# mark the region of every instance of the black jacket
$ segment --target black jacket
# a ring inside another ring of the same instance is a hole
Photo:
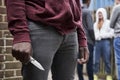
[[[89,11],[86,7],[82,7],[82,23],[86,34],[88,43],[93,44],[94,44],[95,40],[95,38],[93,26],[93,21],[92,16],[90,10]]]

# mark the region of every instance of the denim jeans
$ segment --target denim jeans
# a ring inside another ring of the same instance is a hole
[[[94,62],[93,60],[94,64],[94,74],[95,74],[99,73],[100,65],[100,59],[102,56],[103,61],[105,65],[105,68],[106,74],[111,74],[111,68],[110,55],[111,55],[110,48],[110,40],[106,39],[102,39],[104,40],[96,41],[95,43],[95,47],[94,58]]]
[[[76,68],[77,60],[78,50],[78,46],[77,31],[75,30],[68,34],[64,35],[62,35],[59,33],[57,31],[54,27],[43,25],[39,23],[30,21],[28,23],[29,25],[31,41],[33,51],[32,56],[39,62],[40,62],[45,69],[45,71],[42,71],[40,70],[30,63],[27,64],[22,66],[22,70],[23,80],[48,80],[48,74],[51,68],[52,74],[52,76],[53,80],[74,80],[75,68]]]
[[[118,70],[117,68],[118,72],[117,71],[118,75],[118,80],[120,80],[120,37],[118,37],[114,39],[114,46],[115,54],[115,58],[117,66]]]
[[[86,67],[87,72],[89,80],[93,80],[93,54],[94,46],[93,45],[88,43],[88,48],[90,53],[89,58],[89,60]],[[83,75],[83,65],[78,63],[77,68],[77,69],[79,80],[84,80]]]

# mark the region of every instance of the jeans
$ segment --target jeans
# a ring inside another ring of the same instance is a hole
[[[100,65],[100,61],[101,55],[103,60],[103,61],[105,65],[105,70],[107,74],[111,74],[111,68],[110,55],[111,55],[110,48],[110,40],[106,39],[102,39],[104,40],[96,41],[95,46],[94,59],[94,74],[95,74],[99,73]]]
[[[118,37],[114,39],[114,46],[115,54],[115,58],[117,66],[118,70],[117,68],[118,72],[117,71],[118,75],[118,80],[120,80],[120,37]]]
[[[29,25],[31,41],[33,51],[32,56],[39,62],[40,62],[43,67],[44,67],[45,71],[42,71],[40,70],[30,63],[27,64],[22,66],[22,70],[23,80],[48,80],[48,74],[51,68],[52,74],[52,79],[55,80],[74,80],[75,68],[77,63],[78,47],[78,43],[77,34],[76,30],[75,30],[68,34],[64,35],[62,35],[56,31],[56,29],[50,26],[43,25],[39,23],[30,21],[28,23]]]
[[[87,72],[89,80],[93,80],[93,54],[94,46],[93,45],[88,43],[88,48],[90,53],[89,58],[89,60],[86,67]],[[84,80],[83,75],[83,65],[78,63],[77,68],[77,69],[79,80]]]

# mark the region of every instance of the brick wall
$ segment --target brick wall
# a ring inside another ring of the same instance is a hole
[[[11,54],[12,40],[13,40],[12,36],[8,30],[6,16],[6,10],[4,2],[4,0],[0,0],[0,80],[22,80],[20,68],[21,68],[21,66],[20,62],[15,60],[15,58],[13,58]]]

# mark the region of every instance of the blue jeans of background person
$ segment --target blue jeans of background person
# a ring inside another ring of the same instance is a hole
[[[94,74],[95,74],[99,73],[100,65],[100,59],[102,56],[103,61],[105,65],[105,70],[107,74],[111,74],[111,65],[110,58],[111,52],[110,48],[111,48],[110,44],[110,40],[108,39],[103,39],[99,41],[96,41],[95,43],[95,47],[94,58],[94,62],[93,60],[94,64]]]
[[[52,80],[74,80],[75,69],[77,64],[78,46],[77,31],[75,30],[74,29],[71,33],[64,35],[59,34],[54,27],[43,25],[39,23],[30,21],[28,23],[29,25],[31,41],[33,51],[32,55],[36,60],[40,62],[43,67],[44,67],[45,71],[42,71],[40,70],[30,63],[27,64],[22,66],[22,70],[23,80],[48,80],[48,74],[51,68],[52,74]]]
[[[118,70],[117,68],[118,72],[117,71],[118,75],[118,80],[120,80],[120,37],[118,37],[114,39],[114,44],[115,54],[115,58],[117,66]]]
[[[93,54],[94,46],[93,45],[88,43],[88,48],[90,53],[89,58],[89,60],[86,67],[87,72],[89,80],[93,80]],[[77,69],[79,80],[84,80],[83,75],[83,65],[78,63],[77,68]]]

